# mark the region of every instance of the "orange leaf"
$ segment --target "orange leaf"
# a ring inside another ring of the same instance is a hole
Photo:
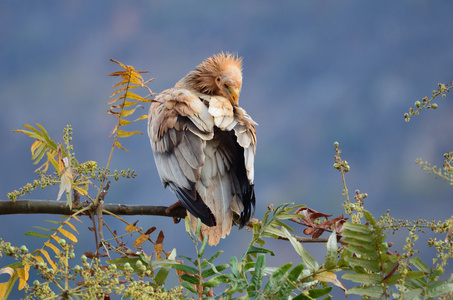
[[[147,240],[148,240],[148,239],[150,235],[148,234],[144,234],[140,235],[135,241],[134,240],[133,247],[137,247],[141,245]]]
[[[163,245],[161,244],[155,244],[154,247],[154,249],[156,253],[156,258],[157,260],[161,260],[162,259]]]
[[[133,225],[128,225],[125,230],[127,232],[132,232],[137,230],[137,227]]]

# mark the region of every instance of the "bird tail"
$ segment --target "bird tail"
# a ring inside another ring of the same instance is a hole
[[[207,236],[209,245],[217,245],[221,238],[225,238],[231,231],[233,220],[233,214],[243,210],[243,206],[235,191],[231,176],[232,174],[225,170],[227,172],[222,172],[218,171],[216,175],[211,178],[211,183],[208,187],[200,186],[197,187],[198,192],[215,217],[216,226],[208,226],[202,223],[200,231],[199,240],[203,241],[204,237]],[[194,233],[196,232],[197,222],[197,218],[189,213],[189,217],[191,224],[191,228]]]

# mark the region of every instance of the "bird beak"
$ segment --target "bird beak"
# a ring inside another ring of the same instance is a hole
[[[241,88],[231,88],[230,91],[229,95],[230,97],[230,101],[233,105],[237,106],[238,104],[240,89]]]

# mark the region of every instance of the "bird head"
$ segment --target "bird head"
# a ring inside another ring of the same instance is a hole
[[[218,96],[222,96],[228,99],[234,106],[238,105],[239,96],[242,84],[242,59],[236,55],[222,52],[207,59],[197,66],[195,70],[186,75],[179,83],[179,84],[193,89],[203,94]]]
[[[242,84],[242,73],[240,69],[235,65],[230,65],[222,70],[220,75],[216,77],[216,83],[217,87],[220,92],[220,94],[229,99],[232,104],[236,106],[238,105],[239,97],[240,92]]]

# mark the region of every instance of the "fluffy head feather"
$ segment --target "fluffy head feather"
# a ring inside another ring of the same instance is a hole
[[[236,55],[222,52],[222,53],[214,55],[204,61],[182,79],[178,84],[181,87],[185,87],[196,91],[203,94],[215,96],[223,96],[230,100],[233,105],[237,106],[238,104],[239,95],[242,84],[242,59]]]

